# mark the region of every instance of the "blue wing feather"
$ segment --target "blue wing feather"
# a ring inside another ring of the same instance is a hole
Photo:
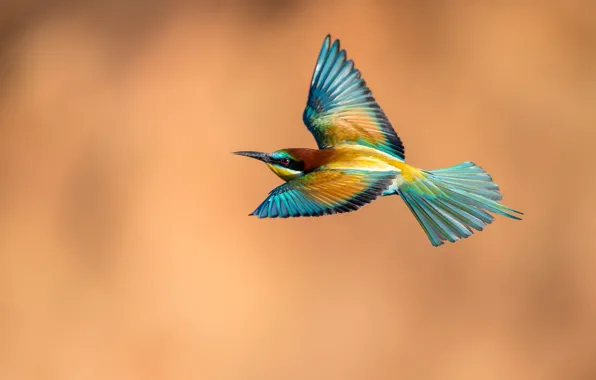
[[[381,195],[391,183],[397,173],[393,172],[370,172],[359,170],[323,170],[313,172],[288,182],[272,190],[267,198],[257,208],[251,215],[255,215],[261,218],[266,218],[308,216],[319,216],[354,211],[369,203]],[[359,186],[354,186],[354,179],[359,179]],[[310,186],[314,180],[318,184],[314,187]],[[341,192],[336,191],[339,185]]]
[[[346,51],[340,48],[340,43],[337,39],[331,43],[331,38],[328,34],[324,41],[319,54],[311,82],[307,105],[303,113],[303,121],[315,138],[320,149],[328,148],[341,143],[354,143],[378,149],[401,159],[405,158],[405,152],[403,144],[395,132],[384,112],[377,103],[363,78],[351,59],[347,59]]]

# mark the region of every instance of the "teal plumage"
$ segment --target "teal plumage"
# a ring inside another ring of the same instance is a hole
[[[436,170],[422,170],[406,163],[404,146],[352,61],[341,47],[339,40],[332,41],[329,34],[324,41],[317,59],[302,119],[316,141],[319,149],[292,148],[279,150],[269,154],[250,151],[235,152],[237,154],[254,158],[263,162],[286,183],[272,190],[264,201],[250,214],[262,218],[278,218],[320,216],[354,211],[382,196],[399,194],[414,215],[434,247],[441,245],[446,241],[454,242],[472,235],[474,231],[480,231],[494,219],[490,212],[518,220],[521,213],[499,203],[502,197],[498,187],[483,169],[471,162]]]
[[[384,112],[377,103],[360,72],[354,65],[353,61],[347,59],[346,51],[340,48],[340,42],[336,39],[331,45],[331,38],[328,34],[324,41],[317,60],[311,83],[307,104],[303,114],[303,121],[314,136],[320,149],[328,148],[341,143],[352,142],[378,149],[401,159],[405,158],[405,150],[403,144],[392,127]],[[352,123],[357,120],[357,124]]]
[[[307,216],[319,216],[354,211],[379,197],[381,192],[388,187],[395,176],[396,172],[369,172],[361,170],[317,170],[303,176],[296,180],[290,181],[272,190],[266,200],[251,214],[263,218]]]
[[[452,242],[472,235],[472,229],[482,231],[485,226],[493,221],[493,217],[485,211],[488,211],[514,219],[521,219],[514,214],[523,214],[498,203],[502,197],[497,186],[483,169],[471,162],[465,162],[455,166],[436,170],[424,171],[423,177],[410,182],[406,182],[399,188],[398,193],[415,216],[433,244],[437,246],[442,244],[446,240]]]

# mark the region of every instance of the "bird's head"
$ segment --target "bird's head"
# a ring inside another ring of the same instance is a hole
[[[305,174],[305,161],[292,149],[282,149],[269,154],[265,153],[250,151],[244,151],[234,152],[234,154],[250,157],[262,161],[278,176],[284,180],[287,181],[297,178]]]

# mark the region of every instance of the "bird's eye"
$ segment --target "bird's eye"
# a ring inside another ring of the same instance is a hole
[[[290,161],[289,158],[282,158],[281,160],[281,164],[285,166],[289,165]]]

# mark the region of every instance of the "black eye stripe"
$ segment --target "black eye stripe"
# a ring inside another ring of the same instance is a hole
[[[280,165],[296,171],[303,171],[304,169],[304,162],[298,161],[292,159],[286,158],[282,158],[275,161]],[[285,161],[289,159],[289,162]]]
[[[304,172],[304,162],[295,161],[291,159],[289,165],[287,165],[290,169],[302,172],[303,170]]]

